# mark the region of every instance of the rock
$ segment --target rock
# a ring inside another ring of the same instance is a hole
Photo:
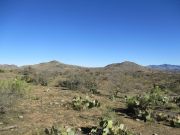
[[[62,100],[60,101],[63,103],[66,101]]]
[[[137,122],[138,120],[138,122],[142,120],[138,119],[136,119]]]
[[[1,122],[0,121],[0,125],[3,125],[5,123]]]
[[[17,117],[20,119],[22,119],[25,118],[21,115]]]
[[[51,91],[50,90],[49,87],[46,91],[47,92]]]
[[[59,103],[58,102],[54,102],[55,105],[59,105]]]

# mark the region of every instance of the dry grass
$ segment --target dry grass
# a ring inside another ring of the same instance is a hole
[[[119,69],[119,65],[110,65],[110,67],[93,69],[87,69],[78,67],[74,67],[61,64],[54,62],[50,62],[51,65],[43,64],[33,66],[35,70],[34,72],[43,73],[46,71],[48,71],[44,78],[48,80],[48,86],[42,86],[30,84],[32,88],[28,95],[24,98],[19,99],[13,107],[10,112],[2,115],[0,113],[0,129],[8,126],[17,125],[17,128],[10,130],[0,132],[0,135],[37,135],[37,132],[42,132],[45,128],[49,128],[55,125],[79,128],[82,127],[89,127],[96,126],[99,122],[100,117],[109,117],[115,120],[123,123],[132,131],[136,133],[142,133],[142,135],[151,135],[155,133],[159,135],[180,135],[180,129],[170,127],[166,125],[150,122],[145,123],[142,121],[137,121],[133,119],[126,115],[123,111],[126,107],[124,100],[124,95],[135,95],[141,93],[145,93],[153,88],[153,84],[159,84],[171,90],[178,91],[178,92],[170,94],[175,94],[179,92],[179,85],[180,75],[178,74],[174,74],[158,72],[154,72],[144,69],[141,71],[138,71],[142,68],[137,65],[133,66],[133,73],[127,69],[127,65],[120,65],[124,68]],[[97,84],[97,88],[100,94],[93,94],[83,89],[77,89],[76,91],[60,88],[62,87],[53,87],[61,78],[66,79],[75,74],[78,76],[81,81],[88,80],[95,80]],[[102,105],[98,108],[94,108],[80,111],[76,111],[69,105],[75,96],[80,96],[84,97],[88,95],[91,99],[97,99]],[[14,77],[18,75],[22,75],[20,71],[17,75],[17,72],[9,72],[0,73],[0,80],[6,80]],[[111,95],[114,91],[114,90],[118,90],[117,98],[114,100],[110,99]],[[116,112],[111,111],[114,109]]]
[[[88,95],[99,100],[102,104],[100,108],[95,108],[88,110],[76,111],[71,108],[68,104],[74,96],[85,96],[87,95],[76,91],[61,90],[56,88],[51,88],[36,86],[35,85],[29,96],[29,98],[23,99],[16,105],[15,113],[11,114],[6,114],[8,115],[6,120],[10,121],[6,124],[0,125],[0,127],[4,127],[16,124],[18,128],[12,131],[4,131],[0,133],[3,135],[19,134],[26,135],[31,135],[36,132],[42,130],[47,127],[51,127],[53,124],[79,128],[80,127],[89,127],[94,126],[98,124],[98,119],[103,116],[111,117],[126,124],[129,129],[137,133],[141,132],[144,135],[150,135],[154,133],[158,133],[160,135],[179,135],[180,129],[172,128],[164,125],[160,125],[155,123],[145,123],[141,121],[136,121],[129,118],[123,114],[119,113],[114,114],[113,112],[109,111],[109,108],[125,108],[125,104],[117,100],[113,102],[107,97],[94,95]],[[22,115],[23,119],[18,118],[18,115]]]

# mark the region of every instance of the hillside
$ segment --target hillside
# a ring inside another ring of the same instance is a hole
[[[14,65],[2,64],[0,64],[0,69],[7,70],[19,69],[18,68],[18,66]]]
[[[119,130],[127,135],[151,135],[155,134],[162,135],[179,135],[180,131],[178,127],[178,118],[180,110],[179,98],[180,90],[180,73],[170,72],[166,72],[142,66],[135,63],[126,61],[126,62],[111,64],[104,67],[96,68],[90,68],[64,64],[57,61],[51,61],[29,66],[17,67],[12,70],[5,70],[0,73],[0,135],[10,135],[14,134],[23,135],[55,135],[49,131],[58,131],[61,127],[65,127],[61,130],[65,132],[71,130],[76,131],[78,135],[103,135],[100,133],[90,133],[93,127],[97,127],[99,122],[102,123],[102,119],[107,119],[114,122],[113,126],[119,129],[118,125],[114,125],[119,122],[126,125],[127,128]]]
[[[105,66],[105,69],[108,69],[113,71],[118,70],[116,71],[127,72],[129,71],[129,72],[144,71],[148,71],[148,68],[144,67],[133,62],[126,61],[121,63],[116,63]]]

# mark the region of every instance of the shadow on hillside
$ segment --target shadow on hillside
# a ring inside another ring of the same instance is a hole
[[[117,108],[113,109],[117,114],[126,118],[131,118],[135,119],[135,118],[134,114],[127,109],[125,108]]]

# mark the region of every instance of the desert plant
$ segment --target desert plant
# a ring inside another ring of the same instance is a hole
[[[157,113],[153,116],[157,118],[155,119],[158,121],[166,121],[168,117],[165,113],[160,112],[158,113]]]
[[[68,76],[67,78],[63,78],[59,80],[58,81],[57,87],[58,86],[59,88],[59,86],[67,88],[71,90],[76,90],[80,88],[81,83],[80,78],[77,77],[79,76],[73,75],[75,76],[71,75],[73,76]]]
[[[5,71],[6,70],[0,69],[0,73],[4,73]]]
[[[129,98],[126,100],[127,104],[128,111],[137,117],[144,120],[144,121],[148,121],[146,120],[150,121],[151,119],[151,117],[152,113],[150,108],[149,107],[149,98],[146,94],[146,96],[142,97],[144,96],[137,96],[130,98]]]
[[[86,80],[84,84],[84,87],[90,91],[91,93],[96,94],[100,94],[100,92],[98,90],[98,86],[96,82],[95,81],[87,80]]]
[[[171,126],[175,127],[180,128],[180,115],[179,115],[177,116],[176,116],[173,118],[172,119],[170,122]]]
[[[167,96],[165,92],[160,89],[159,87],[155,87],[151,92],[143,95],[139,95],[131,97],[126,99],[127,106],[127,110],[134,116],[137,118],[143,119],[145,121],[150,121],[154,120],[167,122],[170,121],[171,126],[175,127],[179,127],[180,117],[178,116],[172,118],[167,114],[160,111],[158,111],[155,109],[161,108],[178,110],[179,109],[178,107],[179,99],[178,97],[174,97],[172,100],[169,96]],[[170,119],[172,120],[169,120]]]
[[[176,97],[174,97],[173,100],[174,104],[175,102],[180,108],[180,96]]]
[[[58,128],[54,126],[53,125],[50,129],[46,128],[45,130],[45,134],[48,135],[76,135],[76,133],[75,129],[69,128],[65,129],[67,128]]]
[[[18,99],[23,97],[30,89],[28,84],[26,82],[16,78],[17,79],[4,80],[0,81],[0,107],[3,108],[8,108],[14,104]]]
[[[45,75],[41,74],[38,74],[36,79],[36,83],[42,85],[43,86],[47,86],[48,84],[48,80],[47,80]]]
[[[89,97],[84,98],[77,96],[79,97],[74,97],[72,101],[72,105],[74,110],[76,110],[89,109],[95,107],[99,107],[100,105],[99,101],[97,100],[91,100],[87,98]]]
[[[149,103],[150,101],[152,105],[163,105],[168,103],[169,102],[169,98],[166,96],[164,91],[161,90],[163,89],[159,89],[161,88],[157,86],[153,89],[152,89],[149,95]]]
[[[111,120],[106,119],[102,119],[99,124],[99,127],[95,128],[92,129],[90,135],[132,135],[134,134],[129,131],[127,129],[124,124],[115,123]]]

